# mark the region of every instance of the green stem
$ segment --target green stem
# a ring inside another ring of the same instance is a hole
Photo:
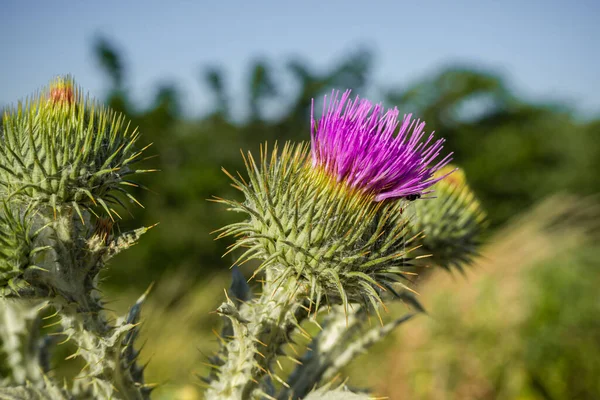
[[[145,387],[143,383],[136,378],[132,368],[135,358],[129,360],[124,356],[126,347],[133,345],[132,340],[127,341],[127,334],[135,329],[135,325],[123,320],[114,325],[108,324],[101,311],[101,305],[98,299],[90,297],[87,303],[91,306],[86,309],[72,303],[66,304],[60,304],[60,309],[64,334],[76,342],[78,349],[74,355],[81,356],[87,363],[75,380],[74,393],[100,399],[112,399],[143,400],[148,399],[150,390]]]
[[[256,300],[241,304],[239,308],[229,299],[217,310],[231,320],[233,331],[233,338],[226,338],[227,358],[219,368],[218,379],[211,382],[206,394],[207,399],[224,400],[261,398],[264,390],[259,383],[268,375],[276,380],[280,379],[271,372],[271,365],[277,356],[281,355],[283,345],[291,342],[291,333],[308,315],[305,302],[306,293],[295,278],[282,278],[279,282],[268,275],[262,293]]]

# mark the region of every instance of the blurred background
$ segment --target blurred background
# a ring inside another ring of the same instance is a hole
[[[148,189],[135,194],[146,208],[132,207],[119,225],[121,230],[161,222],[139,244],[114,262],[104,280],[114,313],[122,313],[151,282],[157,282],[145,311],[149,381],[162,383],[156,398],[201,399],[197,375],[204,373],[203,358],[217,346],[211,330],[219,322],[207,312],[218,306],[234,257],[221,258],[228,241],[215,241],[210,232],[237,218],[205,199],[215,196],[240,198],[219,168],[243,171],[240,149],[256,151],[263,141],[308,140],[310,103],[335,89],[352,88],[355,93],[420,117],[443,138],[489,215],[490,227],[480,260],[463,276],[438,270],[419,283],[420,298],[430,312],[401,327],[396,334],[360,361],[360,374],[349,368],[351,385],[372,387],[377,395],[400,399],[600,399],[600,285],[598,207],[600,156],[599,2],[489,0],[437,1],[324,2],[159,1],[47,2],[3,0],[0,4],[0,109],[26,97],[57,75],[70,73],[89,93],[128,115],[143,133],[143,144],[152,144],[146,164],[162,171],[139,179]]]

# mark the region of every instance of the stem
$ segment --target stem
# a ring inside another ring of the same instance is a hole
[[[63,332],[75,341],[78,348],[74,356],[80,356],[86,361],[86,365],[75,380],[74,394],[91,396],[95,398],[115,398],[131,400],[143,400],[148,399],[149,391],[137,377],[134,371],[135,356],[130,360],[124,356],[128,347],[133,345],[132,340],[126,340],[128,333],[136,329],[136,325],[128,322],[124,319],[118,321],[116,325],[112,325],[107,322],[102,313],[100,301],[90,296],[87,303],[91,306],[86,309],[72,303],[67,304],[63,302],[60,306],[62,320]]]
[[[43,340],[39,335],[41,318],[40,313],[40,302],[6,300],[0,300],[0,325],[4,328],[0,329],[1,349],[6,355],[6,362],[10,369],[11,383],[22,385],[28,382],[43,387],[43,374],[49,369],[43,362]]]
[[[282,346],[291,342],[291,333],[307,317],[308,313],[305,303],[306,292],[295,278],[283,277],[278,281],[267,275],[261,296],[255,300],[240,305],[239,310],[229,298],[217,311],[231,319],[233,331],[233,338],[226,338],[227,358],[219,369],[219,379],[211,382],[206,394],[206,399],[250,399],[260,397],[264,392],[259,382],[267,375],[279,381],[277,376],[270,373],[272,363],[276,357],[282,354]]]
[[[364,322],[365,314],[365,309],[359,305],[355,305],[352,310],[346,315],[343,308],[339,306],[332,309],[324,322],[323,329],[319,334],[315,336],[308,346],[310,348],[301,359],[302,364],[297,366],[286,381],[291,387],[283,390],[277,398],[281,400],[303,398],[319,383],[323,380],[323,375],[334,363],[334,357],[347,346],[349,338],[359,330]]]

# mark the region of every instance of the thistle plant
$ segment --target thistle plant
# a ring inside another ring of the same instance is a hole
[[[215,310],[224,320],[219,348],[209,361],[210,371],[204,379],[207,399],[361,399],[369,396],[334,380],[346,364],[422,310],[413,288],[414,275],[425,263],[462,268],[474,257],[485,215],[443,149],[444,140],[425,133],[425,123],[406,115],[400,120],[398,109],[387,110],[357,97],[353,100],[348,92],[326,99],[320,119],[311,114],[311,142],[261,147],[261,155],[243,154],[247,175],[226,173],[244,197],[242,201],[214,198],[244,218],[219,230],[218,238],[234,237],[228,252],[239,252],[235,266],[252,260],[256,266],[251,277],[261,284],[257,294],[236,266],[225,301]],[[126,189],[136,185],[130,177],[152,171],[135,168],[145,149],[136,150],[139,134],[122,116],[85,97],[70,77],[56,79],[36,96],[4,112],[0,134],[0,298],[1,344],[8,365],[0,380],[0,399],[149,399],[153,385],[146,385],[135,345],[144,293],[126,315],[111,323],[106,316],[98,276],[112,257],[136,243],[149,227],[118,234],[119,211],[138,201]],[[67,358],[81,357],[86,365],[72,383],[56,383],[49,360],[55,345],[72,341],[77,351]],[[386,304],[403,300],[412,310],[402,316],[390,316]],[[40,334],[42,320],[60,328],[52,336]],[[296,348],[301,337],[307,341],[303,355]],[[294,364],[292,369],[282,367],[284,359]]]
[[[417,312],[422,310],[409,285],[414,271],[429,250],[444,250],[443,246],[425,247],[430,243],[439,244],[452,232],[463,228],[463,220],[475,206],[473,196],[463,196],[454,202],[455,192],[451,191],[431,206],[414,210],[415,204],[433,201],[424,197],[433,193],[455,170],[446,168],[452,154],[443,155],[443,140],[425,134],[424,123],[407,115],[400,122],[398,109],[384,111],[383,107],[358,98],[352,100],[348,91],[341,96],[334,92],[330,101],[326,97],[322,116],[318,121],[311,117],[311,144],[287,143],[270,151],[264,146],[257,161],[250,152],[244,156],[248,177],[226,173],[244,196],[243,201],[215,198],[230,210],[246,216],[244,220],[222,228],[218,237],[232,236],[236,239],[229,251],[241,251],[237,264],[256,259],[259,263],[251,278],[260,276],[261,292],[252,298],[247,288],[235,280],[227,300],[216,311],[226,318],[221,348],[211,360],[212,370],[206,380],[208,399],[328,398],[322,389],[310,395],[311,390],[330,381],[351,359],[388,334],[397,326],[412,317],[413,312],[385,324],[381,311],[386,309],[385,303],[395,299],[406,300]],[[462,264],[474,250],[469,241],[454,241],[460,234],[451,238],[451,262]],[[287,349],[298,332],[310,339],[305,356],[292,355]],[[298,365],[287,377],[279,361],[281,357],[290,359]],[[321,331],[311,338],[305,327],[312,321]],[[381,325],[373,327],[366,322],[372,314],[377,316]],[[450,202],[452,212],[441,211]],[[419,224],[429,226],[425,236]],[[475,224],[478,228],[483,219],[475,218]],[[430,229],[440,225],[445,229]]]
[[[3,112],[0,139],[0,288],[6,336],[3,340],[12,371],[3,383],[8,388],[0,390],[0,396],[22,398],[109,398],[140,399],[147,398],[151,388],[144,383],[142,369],[136,363],[138,352],[133,348],[143,295],[126,316],[111,324],[105,315],[99,287],[99,274],[111,257],[134,244],[148,228],[141,228],[129,233],[117,234],[113,228],[116,218],[120,218],[117,209],[124,206],[124,200],[137,201],[125,188],[136,185],[129,180],[130,176],[148,171],[135,169],[135,163],[141,159],[142,151],[135,148],[139,135],[122,116],[85,97],[70,77],[56,79],[39,94]],[[37,329],[10,329],[26,325],[29,320],[38,321],[40,307],[53,309],[49,325],[60,325],[61,343],[74,342],[78,350],[71,356],[84,358],[86,365],[72,385],[63,387],[46,376],[48,356],[41,356],[50,350],[32,339]],[[16,354],[22,348],[29,349],[21,355]]]

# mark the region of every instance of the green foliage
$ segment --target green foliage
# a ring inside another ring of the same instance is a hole
[[[597,199],[561,196],[548,200],[494,235],[466,280],[456,280],[441,271],[434,271],[419,288],[430,318],[421,318],[409,325],[398,335],[396,345],[390,343],[382,352],[395,354],[388,361],[387,370],[364,377],[368,382],[377,379],[381,382],[380,390],[414,399],[448,398],[455,399],[594,399],[600,394],[597,379],[600,369],[598,362],[599,324],[600,312],[597,293],[600,275],[597,265],[598,214]],[[361,362],[355,375],[362,378],[365,367]],[[371,363],[380,363],[367,357]]]
[[[530,282],[531,305],[520,331],[525,350],[522,354],[524,366],[529,380],[528,384],[541,398],[562,399],[590,399],[600,397],[600,316],[600,306],[597,293],[600,282],[600,271],[598,267],[597,260],[600,255],[597,248],[587,247],[534,269],[527,278]]]

